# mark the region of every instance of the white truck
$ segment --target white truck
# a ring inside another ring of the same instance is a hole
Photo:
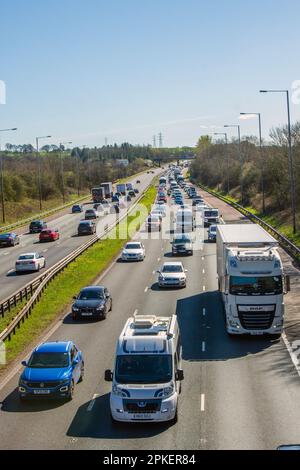
[[[218,225],[216,238],[217,246],[217,269],[219,289],[223,298],[226,320],[226,328],[229,335],[239,335],[243,334],[258,335],[268,334],[280,336],[283,330],[284,312],[284,300],[283,296],[289,289],[289,277],[284,277],[283,268],[278,249],[278,242],[260,226],[255,224],[234,224],[230,225]]]
[[[177,211],[176,216],[176,230],[175,228],[176,233],[186,233],[194,231],[194,218],[192,210],[188,209],[181,209]]]

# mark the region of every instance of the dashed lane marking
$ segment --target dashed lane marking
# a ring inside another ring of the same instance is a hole
[[[96,399],[101,395],[98,394],[94,394],[92,399],[87,408],[87,412],[91,412],[95,404]]]
[[[201,403],[200,407],[202,413],[203,412],[205,411],[205,394],[201,394]]]

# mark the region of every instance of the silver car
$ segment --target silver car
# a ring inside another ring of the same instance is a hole
[[[159,276],[158,277],[158,283],[159,287],[186,287],[186,274],[187,270],[183,266],[182,262],[165,262],[161,268],[158,272]]]

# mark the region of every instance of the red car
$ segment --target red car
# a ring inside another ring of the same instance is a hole
[[[49,229],[45,229],[41,231],[39,237],[39,241],[42,242],[54,241],[59,239],[59,234],[58,230]]]

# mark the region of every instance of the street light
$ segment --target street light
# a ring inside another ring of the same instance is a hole
[[[70,141],[68,142],[60,142],[59,145],[60,156],[61,170],[62,188],[63,204],[65,204],[65,195],[64,178],[64,168],[63,157],[62,146],[65,145],[72,144],[72,142]]]
[[[260,93],[286,93],[287,104],[288,126],[288,158],[289,170],[290,182],[291,200],[291,204],[293,224],[293,231],[294,235],[297,231],[296,218],[296,205],[295,182],[294,170],[293,159],[292,145],[291,128],[290,106],[289,95],[289,90],[260,90]]]
[[[259,143],[261,159],[261,176],[262,196],[262,212],[264,215],[265,211],[265,193],[264,174],[264,166],[262,148],[262,134],[261,117],[261,113],[240,113],[241,116],[256,116],[258,117],[259,129]]]
[[[243,182],[243,174],[242,176],[243,168],[243,162],[241,150],[241,140],[240,125],[224,125],[225,128],[236,128],[238,131],[238,148],[240,164],[240,180],[241,196],[241,200],[243,206],[244,197]]]
[[[225,146],[226,152],[227,170],[227,193],[229,194],[230,189],[229,176],[229,162],[228,145],[228,134],[226,133],[216,133],[218,132],[214,133],[215,136],[220,135],[225,136]]]
[[[0,175],[1,183],[1,194],[2,214],[2,220],[4,224],[6,220],[5,211],[5,205],[4,188],[4,184],[3,165],[3,159],[1,151],[1,139],[0,142],[0,169],[1,177]],[[15,131],[18,129],[16,128],[10,128],[8,129],[1,129],[0,132],[6,132]]]
[[[42,211],[42,200],[41,181],[41,159],[39,153],[39,140],[51,138],[51,136],[43,136],[39,137],[36,137],[36,147],[38,162],[38,177],[39,195],[39,203],[40,211]]]

